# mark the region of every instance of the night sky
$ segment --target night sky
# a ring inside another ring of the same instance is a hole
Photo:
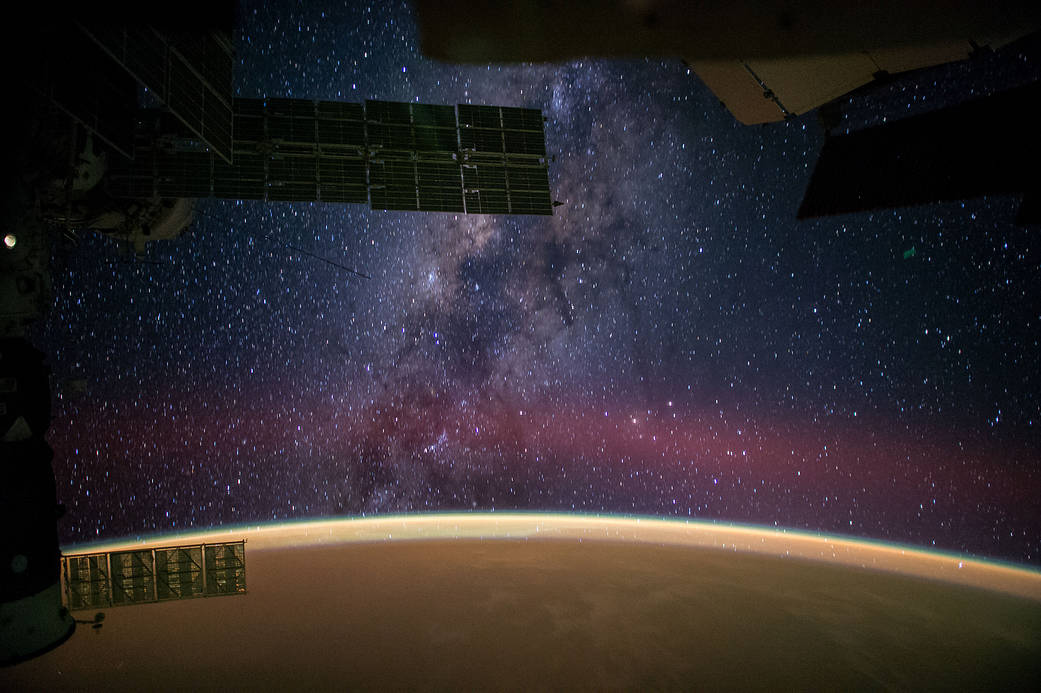
[[[55,370],[56,396],[51,432],[64,542],[300,518],[450,510],[538,510],[696,518],[850,534],[1041,565],[1041,299],[1038,231],[1013,225],[1019,199],[1003,197],[798,222],[794,217],[825,135],[814,114],[762,127],[741,127],[680,60],[582,61],[556,65],[458,66],[423,59],[410,7],[375,4],[333,9],[307,3],[293,11],[243,7],[236,37],[236,95],[528,106],[544,110],[554,198],[566,203],[550,218],[371,211],[359,205],[201,201],[189,233],[149,251],[150,264],[125,264],[111,240],[87,235],[55,258],[55,307],[35,337]],[[864,127],[1039,78],[1041,59],[1036,42],[1018,51],[926,71],[848,101],[843,129]],[[301,249],[372,276],[364,279],[294,249]]]

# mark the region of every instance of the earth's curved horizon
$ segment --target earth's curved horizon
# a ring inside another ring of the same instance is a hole
[[[635,518],[499,513],[381,517],[232,528],[78,547],[79,552],[246,539],[246,594],[110,608],[99,632],[83,627],[56,651],[0,672],[0,688],[28,690],[68,687],[127,690],[144,688],[241,689],[689,689],[728,690],[922,688],[1037,690],[1041,682],[1041,572],[902,547],[758,528]]]
[[[115,538],[63,547],[64,556],[153,546],[247,539],[247,552],[350,543],[447,539],[568,539],[646,543],[707,548],[827,562],[982,588],[1041,601],[1041,569],[1025,564],[928,549],[924,547],[875,539],[752,524],[676,519],[650,516],[535,512],[440,512],[302,519],[285,522],[252,523],[141,536]]]

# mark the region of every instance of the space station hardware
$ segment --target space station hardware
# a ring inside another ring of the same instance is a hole
[[[776,122],[810,111],[869,83],[888,81],[893,75],[971,57],[985,47],[996,49],[1041,28],[1041,4],[1029,0],[983,3],[973,0],[950,0],[940,4],[926,0],[877,0],[867,3],[846,3],[823,0],[766,3],[761,0],[704,0],[694,3],[683,0],[575,0],[565,3],[546,3],[517,0],[477,3],[466,0],[416,0],[415,7],[423,54],[438,60],[479,64],[513,62],[563,62],[591,57],[616,58],[663,56],[680,57],[743,125]]]
[[[51,464],[53,454],[44,437],[51,421],[48,379],[50,371],[43,359],[43,355],[22,338],[0,339],[0,496],[0,599],[0,666],[10,665],[47,652],[67,640],[75,630],[75,623],[62,606],[59,567],[59,544],[56,520],[65,510],[57,504],[55,480]]]
[[[103,608],[206,597],[244,594],[246,590],[245,559],[245,541],[198,544],[62,556],[62,570],[67,604],[70,610],[93,610]]]
[[[367,100],[364,104],[292,99],[234,99],[232,158],[229,162],[193,134],[156,111],[137,134],[134,159],[119,162],[110,175],[109,191],[113,196],[131,198],[215,198],[371,204],[371,209],[482,214],[486,213],[552,215],[542,111],[535,109],[461,104],[457,106]]]
[[[140,255],[150,241],[175,238],[192,223],[195,198],[370,204],[372,209],[473,214],[552,215],[554,206],[550,193],[544,122],[539,109],[463,104],[457,106],[371,100],[357,103],[281,98],[235,98],[232,82],[233,60],[230,26],[180,27],[174,15],[164,25],[113,17],[100,21],[88,14],[69,21],[52,23],[29,42],[50,47],[19,76],[28,89],[23,121],[13,130],[27,133],[24,160],[17,165],[36,182],[40,222],[67,230],[95,230],[120,241]]]
[[[169,32],[143,25],[98,25],[85,23],[64,39],[84,45],[82,52],[97,69],[83,81],[70,82],[61,68],[46,73],[44,93],[64,112],[72,116],[109,152],[98,190],[114,201],[205,198],[371,204],[371,209],[482,214],[552,215],[543,116],[539,109],[463,104],[456,106],[371,100],[363,104],[283,98],[253,99],[232,97],[232,46],[223,31]],[[154,226],[127,212],[120,220],[110,213],[98,228],[113,236],[140,240],[135,228]],[[140,108],[139,88],[152,108]]]

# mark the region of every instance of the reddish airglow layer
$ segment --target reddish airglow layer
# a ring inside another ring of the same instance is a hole
[[[884,420],[782,416],[755,419],[737,408],[694,409],[667,402],[650,410],[621,402],[588,406],[474,393],[443,394],[423,389],[351,404],[330,397],[296,398],[289,407],[277,397],[282,388],[268,388],[251,396],[212,397],[202,406],[188,400],[152,404],[142,399],[116,416],[79,412],[96,420],[85,427],[98,433],[94,441],[71,441],[57,425],[51,440],[57,454],[79,457],[94,476],[108,475],[142,488],[172,471],[169,494],[204,496],[210,485],[222,491],[214,502],[227,502],[226,523],[272,518],[250,508],[249,497],[278,492],[276,486],[303,485],[282,517],[459,509],[567,510],[708,518],[857,534],[1032,563],[1038,561],[1036,517],[1041,517],[1041,478],[1037,454],[1026,448],[999,448],[950,434],[887,426]],[[307,491],[337,484],[348,495],[374,465],[387,476],[352,505],[323,497],[307,502]],[[379,490],[394,501],[380,505],[372,499]],[[95,502],[104,503],[103,484]]]

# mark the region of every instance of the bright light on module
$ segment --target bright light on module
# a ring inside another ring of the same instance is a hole
[[[17,237],[12,233],[8,233],[10,234],[5,235],[3,240],[4,246],[8,249],[12,249],[16,246],[17,242]]]

